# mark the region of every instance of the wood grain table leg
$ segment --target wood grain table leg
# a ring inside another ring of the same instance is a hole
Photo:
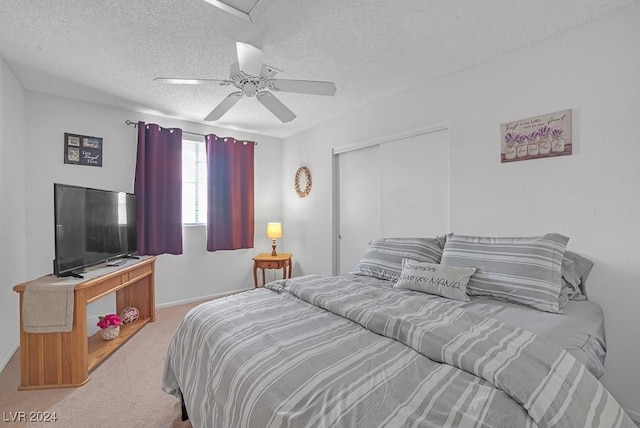
[[[253,271],[254,283],[254,288],[258,288],[257,270],[257,261],[254,261]]]

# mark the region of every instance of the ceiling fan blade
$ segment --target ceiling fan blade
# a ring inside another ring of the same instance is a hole
[[[221,85],[227,85],[233,83],[233,82],[229,80],[215,79],[202,79],[180,78],[174,78],[158,77],[153,79],[153,81],[174,84],[185,84],[189,85],[202,84],[217,83]]]
[[[296,118],[296,115],[271,93],[266,91],[262,91],[257,94],[257,98],[259,102],[263,105],[284,123],[286,123]]]
[[[263,60],[263,52],[259,49],[251,45],[239,42],[236,43],[236,44],[239,67],[241,71],[250,76],[256,77],[260,76]]]
[[[232,107],[237,103],[242,96],[242,92],[233,92],[226,97],[204,120],[207,121],[214,121],[219,119]]]
[[[233,79],[236,75],[240,73],[240,70],[238,62],[234,62],[230,67],[230,78]]]
[[[299,93],[330,96],[334,95],[336,91],[336,85],[332,82],[301,80],[273,79],[268,81],[268,86],[272,89],[276,91]]]

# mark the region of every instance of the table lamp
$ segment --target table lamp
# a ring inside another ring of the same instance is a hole
[[[267,224],[267,237],[272,239],[272,251],[271,256],[277,256],[276,249],[276,239],[282,238],[282,227],[281,223],[277,222],[271,222]]]

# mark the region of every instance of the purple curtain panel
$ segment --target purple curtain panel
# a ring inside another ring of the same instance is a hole
[[[138,252],[142,255],[156,255],[165,253],[174,254],[183,254],[182,233],[182,130],[177,128],[162,128],[155,124],[147,124],[138,121],[138,139],[136,168],[134,190],[137,200]]]
[[[253,248],[254,240],[254,151],[255,146],[254,142],[240,141],[230,138],[221,138],[211,134],[205,137],[207,160],[208,184],[207,243],[207,251]]]

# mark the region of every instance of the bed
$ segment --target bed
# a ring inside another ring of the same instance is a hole
[[[501,427],[561,426],[566,427],[605,426],[635,427],[627,415],[597,379],[603,372],[605,345],[602,311],[595,303],[573,296],[555,312],[538,298],[546,293],[526,296],[533,304],[550,310],[544,311],[501,297],[482,295],[480,284],[490,271],[482,262],[456,261],[462,254],[441,241],[431,240],[419,250],[405,238],[397,247],[394,241],[374,242],[354,273],[335,276],[311,275],[271,282],[262,288],[208,302],[193,308],[181,323],[167,351],[162,382],[163,390],[180,398],[194,427],[444,427],[482,426]],[[467,282],[448,279],[430,282],[428,286],[438,285],[441,294],[458,293],[452,297],[418,290],[427,283],[422,276],[409,275],[411,266],[458,273],[464,269]],[[402,288],[403,280],[416,281],[409,288]],[[565,289],[558,284],[556,303]],[[557,261],[558,272],[564,252],[564,246]]]

